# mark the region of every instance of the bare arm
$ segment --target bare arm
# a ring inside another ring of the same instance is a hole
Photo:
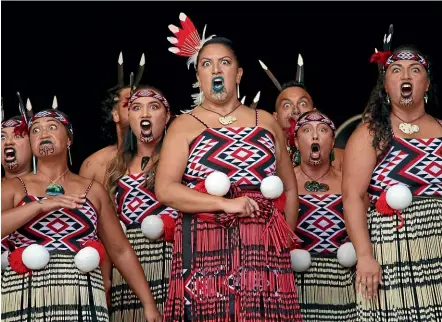
[[[91,158],[87,158],[82,164],[79,171],[79,175],[86,178],[93,180],[95,180],[95,170],[94,163],[89,159]]]
[[[286,148],[285,137],[284,133],[278,124],[274,121],[270,114],[268,119],[272,120],[273,127],[276,135],[276,172],[283,182],[284,186],[284,191],[286,196],[285,215],[287,222],[293,231],[295,231],[296,227],[299,208],[298,191],[296,177],[291,160]]]
[[[366,255],[373,256],[372,248],[367,225],[367,211],[366,196],[372,173],[376,163],[376,151],[371,145],[372,138],[365,124],[354,131],[346,145],[343,169],[342,189],[346,229],[351,240],[355,248],[358,258]]]
[[[185,186],[181,182],[187,163],[189,152],[188,143],[186,137],[183,133],[188,124],[186,119],[181,116],[176,119],[171,125],[164,139],[156,175],[155,186],[155,193],[159,202],[177,210],[188,213],[210,212],[223,211],[223,206],[224,198],[201,193]]]
[[[135,254],[122,229],[115,212],[113,204],[105,189],[100,184],[93,184],[90,194],[95,196],[96,204],[99,205],[98,210],[99,214],[98,227],[98,235],[104,246],[109,257],[123,277],[137,296],[146,310],[146,307],[154,308],[156,304],[151,292],[143,270],[136,255]]]
[[[37,202],[32,202],[20,207],[15,207],[14,199],[14,195],[18,189],[23,189],[23,188],[18,180],[4,180],[1,185],[2,189],[1,198],[1,210],[2,208],[1,217],[2,221],[1,226],[1,236],[2,238],[12,233],[31,220],[41,212],[41,205]]]

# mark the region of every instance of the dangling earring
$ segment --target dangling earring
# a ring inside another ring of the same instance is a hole
[[[32,156],[33,166],[33,172],[35,176],[37,173],[37,167],[36,163],[37,163],[35,155]]]
[[[297,166],[298,165],[301,163],[301,158],[300,151],[298,150],[296,150],[294,157],[294,162]]]
[[[72,163],[71,152],[69,144],[67,147],[68,150],[69,162],[72,167]]]
[[[427,92],[425,92],[424,97],[425,104],[426,103],[428,103],[428,96]]]
[[[334,150],[332,150],[330,154],[330,164],[332,164],[332,163],[335,159],[335,157]]]
[[[237,94],[238,100],[240,98],[240,94],[239,83],[237,83]]]
[[[386,96],[386,101],[389,105],[390,103],[390,99],[388,93]]]

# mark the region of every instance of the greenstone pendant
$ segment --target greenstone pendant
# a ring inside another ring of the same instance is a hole
[[[64,195],[65,193],[64,189],[61,185],[57,184],[51,184],[47,187],[46,192],[46,194],[50,196]]]
[[[306,191],[313,192],[325,192],[329,190],[329,186],[327,184],[319,183],[316,181],[306,181],[304,186],[306,190]]]

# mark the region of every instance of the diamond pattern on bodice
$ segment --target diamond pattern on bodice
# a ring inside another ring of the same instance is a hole
[[[220,171],[225,173],[230,179],[232,183],[236,182],[240,184],[255,185],[259,185],[265,177],[275,174],[276,169],[275,148],[275,144],[273,136],[270,131],[258,126],[256,127],[239,127],[213,128],[208,128],[192,141],[187,165],[184,176],[184,181],[191,186],[195,184],[198,179],[205,179],[212,171]]]
[[[299,201],[300,205],[298,222],[295,234],[303,241],[299,248],[315,253],[323,253],[327,254],[337,252],[337,250],[345,241],[347,237],[343,214],[342,195],[328,194],[326,195],[299,195]]]
[[[50,212],[41,213],[11,235],[11,240],[16,247],[22,247],[36,243],[43,246],[49,250],[69,250],[75,252],[81,249],[83,243],[89,240],[97,240],[97,214],[95,209],[88,199],[81,209],[71,209],[63,208]],[[22,202],[18,206],[18,207],[34,201],[46,199],[44,198],[26,195]]]
[[[442,195],[442,138],[420,139],[406,139],[395,137],[387,154],[380,159],[374,170],[368,190],[372,201],[375,201],[385,189],[395,184],[400,183],[407,185],[414,195]]]
[[[165,214],[177,219],[177,211],[169,207],[163,205],[158,202],[153,191],[150,190],[145,187],[145,180],[144,173],[140,173],[138,174],[132,174],[123,176],[119,181],[114,199],[117,209],[117,213],[120,219],[127,226],[134,223],[141,223],[147,216],[155,214],[156,215]]]

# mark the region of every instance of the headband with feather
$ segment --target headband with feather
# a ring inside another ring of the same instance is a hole
[[[123,56],[122,52],[120,52],[118,60],[118,88],[122,88],[125,86],[124,75],[123,60]],[[145,54],[143,53],[141,57],[139,65],[135,79],[132,86],[133,86],[137,87],[139,84],[143,76],[145,67]],[[114,99],[118,101],[118,98]]]
[[[180,13],[179,18],[181,25],[182,29],[171,24],[168,27],[171,32],[176,36],[174,37],[167,37],[167,40],[175,47],[169,47],[169,51],[177,55],[181,56],[188,57],[187,63],[188,69],[192,63],[196,69],[196,62],[198,54],[204,43],[213,38],[216,35],[212,35],[205,39],[205,33],[207,25],[205,25],[202,35],[201,39],[198,31],[189,17],[184,13]]]
[[[297,68],[296,72],[295,81],[301,85],[304,86],[304,65],[302,56],[299,53],[297,63]],[[260,60],[259,61],[259,62],[262,68],[266,73],[276,87],[280,92],[282,91],[282,87],[280,83],[273,74],[264,63]]]

